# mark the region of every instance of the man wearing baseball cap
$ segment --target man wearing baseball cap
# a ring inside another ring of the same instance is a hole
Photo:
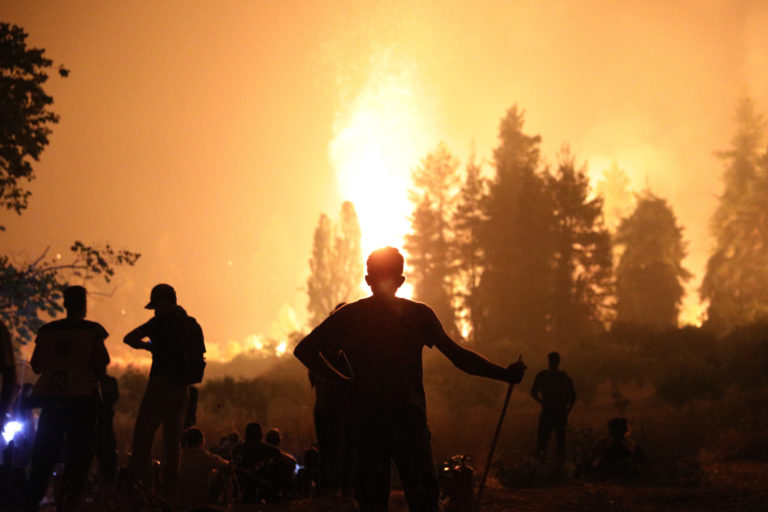
[[[190,378],[188,363],[190,351],[198,351],[201,359],[205,350],[201,328],[195,319],[187,315],[186,311],[178,305],[174,288],[167,284],[158,284],[152,289],[146,309],[154,310],[153,318],[130,332],[124,337],[124,342],[131,347],[151,351],[152,363],[147,387],[139,409],[134,430],[133,447],[130,466],[136,481],[152,488],[152,446],[156,430],[163,425],[164,461],[164,471],[161,491],[168,497],[173,498],[179,469],[180,443],[183,432],[183,425],[189,394],[189,385],[202,379],[202,368],[198,378]]]

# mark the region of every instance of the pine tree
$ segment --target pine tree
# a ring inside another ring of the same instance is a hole
[[[677,320],[684,293],[684,282],[691,278],[691,274],[681,265],[686,253],[686,244],[683,240],[682,230],[672,209],[665,200],[647,192],[638,199],[635,211],[619,225],[615,239],[615,243],[624,247],[617,270],[617,322],[659,328],[672,328],[677,326]]]
[[[766,121],[756,110],[753,101],[744,98],[738,104],[736,114],[737,132],[731,143],[731,149],[717,154],[727,163],[724,175],[724,191],[711,222],[711,230],[716,240],[715,249],[707,263],[706,273],[700,291],[702,298],[709,301],[708,314],[708,323],[718,331],[726,331],[738,325],[746,324],[768,315],[768,220],[766,216],[768,201],[768,152],[760,154],[761,144],[765,137]]]
[[[477,320],[477,293],[483,269],[484,253],[478,239],[484,222],[483,204],[487,193],[487,181],[483,178],[481,165],[473,154],[466,165],[464,181],[460,190],[452,223],[454,234],[454,242],[453,246],[457,287],[456,293],[459,299],[459,311],[462,316],[461,320],[465,325],[466,333],[461,333],[474,342]]]
[[[484,255],[484,269],[476,295],[477,340],[484,343],[493,343],[504,339],[531,342],[540,340],[546,336],[551,293],[552,209],[543,178],[538,170],[541,137],[523,133],[524,113],[514,105],[500,122],[498,147],[494,151],[495,175],[490,183],[488,196],[484,204],[484,222],[478,238]]]
[[[553,257],[554,278],[551,320],[553,336],[557,345],[562,348],[572,339],[601,331],[609,321],[612,311],[613,280],[611,238],[603,223],[602,210],[602,198],[592,197],[585,165],[576,169],[574,158],[567,145],[561,152],[557,171],[553,174],[547,173],[547,186],[554,209],[555,231],[555,251]]]
[[[309,321],[311,326],[319,324],[339,303],[354,300],[360,297],[363,278],[363,262],[360,243],[361,231],[353,203],[347,201],[342,204],[339,220],[335,225],[326,214],[321,214],[314,234],[312,253],[309,261],[310,273],[307,283]]]
[[[448,334],[455,336],[457,332],[453,300],[453,276],[451,219],[455,203],[455,195],[459,179],[458,170],[459,162],[450,152],[443,142],[434,151],[427,155],[413,172],[413,188],[410,192],[410,198],[414,205],[414,210],[411,216],[412,230],[406,235],[404,247],[407,253],[411,276],[414,281],[414,299],[424,302],[431,306],[441,321]]]
[[[364,276],[363,259],[361,244],[362,233],[357,214],[352,202],[346,200],[342,205],[339,218],[334,237],[334,261],[332,267],[336,273],[335,278],[338,284],[338,302],[349,301],[357,298],[360,294]]]

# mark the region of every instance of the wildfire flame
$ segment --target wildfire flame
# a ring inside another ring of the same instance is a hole
[[[411,170],[428,151],[431,130],[426,126],[428,117],[424,111],[425,102],[420,100],[412,71],[400,61],[396,62],[391,53],[384,53],[373,58],[368,78],[361,90],[337,115],[334,126],[334,136],[329,146],[330,157],[337,174],[337,185],[341,198],[354,203],[360,222],[362,233],[362,251],[365,256],[377,248],[389,245],[402,249],[404,238],[410,227],[409,217],[412,207],[408,197],[408,190],[411,184]],[[407,283],[398,291],[400,296],[411,297],[412,287]]]

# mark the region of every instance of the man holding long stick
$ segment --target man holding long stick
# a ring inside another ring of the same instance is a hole
[[[424,346],[437,348],[456,366],[467,373],[512,383],[519,383],[527,367],[520,361],[504,368],[459,345],[446,334],[434,312],[427,305],[394,296],[405,279],[403,275],[404,259],[397,249],[388,247],[374,251],[368,258],[366,281],[371,288],[373,295],[338,309],[298,344],[293,353],[302,363],[321,377],[331,381],[348,383],[351,393],[351,428],[355,457],[355,496],[362,512],[387,511],[390,487],[390,463],[394,460],[403,484],[406,499],[412,512],[437,512],[439,495],[426,417],[426,407],[422,374],[422,351]],[[353,375],[344,375],[327,363],[322,353],[335,354],[342,350],[348,358]]]

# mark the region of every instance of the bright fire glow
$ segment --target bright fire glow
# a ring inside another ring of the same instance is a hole
[[[330,157],[337,174],[337,182],[341,199],[354,202],[362,230],[362,250],[365,257],[374,249],[388,245],[402,249],[404,238],[410,227],[409,218],[412,208],[408,198],[408,190],[411,185],[411,171],[429,151],[429,132],[426,127],[425,102],[419,100],[413,74],[391,55],[385,53],[373,59],[368,79],[360,92],[337,115],[334,127],[334,137],[330,144]],[[410,297],[412,289],[407,283],[397,295]]]
[[[679,326],[685,326],[689,325],[697,327],[701,327],[705,319],[708,305],[699,301],[698,294],[693,290],[688,290],[683,302],[680,312],[678,322]]]

